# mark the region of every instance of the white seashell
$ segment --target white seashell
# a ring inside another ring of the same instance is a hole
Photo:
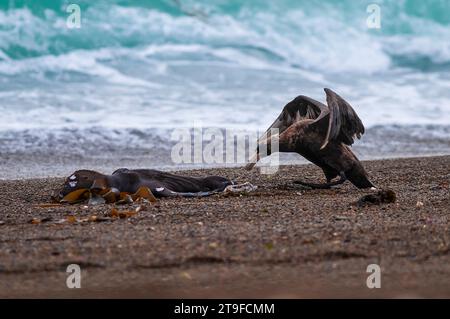
[[[162,192],[164,189],[164,187],[158,187],[160,188],[156,188],[157,193],[158,192]]]

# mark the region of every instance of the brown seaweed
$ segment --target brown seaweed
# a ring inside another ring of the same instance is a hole
[[[156,198],[148,187],[143,187],[140,187],[137,192],[132,195],[132,199],[135,201],[141,198],[145,199],[151,202],[156,202],[157,200]]]
[[[84,188],[80,189],[79,189],[72,192],[63,197],[60,201],[62,203],[68,203],[72,204],[76,203],[81,202],[89,198],[90,191],[88,189]]]
[[[74,191],[68,194],[57,203],[47,204],[42,204],[39,206],[44,208],[48,207],[56,207],[65,203],[74,204],[86,201],[88,205],[99,205],[107,203],[114,203],[119,205],[124,204],[131,204],[140,200],[146,200],[150,202],[157,202],[156,198],[148,187],[141,187],[133,194],[126,192],[120,192],[117,188],[98,189],[100,188],[90,189],[83,188]]]

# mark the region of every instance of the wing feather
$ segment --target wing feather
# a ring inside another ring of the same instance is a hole
[[[273,123],[266,131],[266,137],[269,133],[272,128],[278,128],[280,134],[293,124],[299,121],[307,119],[316,119],[324,112],[328,112],[327,106],[311,98],[301,95],[290,102],[286,104],[281,113]]]
[[[355,137],[359,139],[365,131],[365,129],[360,119],[350,104],[336,93],[325,87],[325,92],[327,97],[327,101],[329,112],[329,116],[327,132],[321,148],[322,149],[331,141],[336,141],[341,142],[347,145],[353,145]]]
[[[301,120],[310,119],[314,120],[322,117],[329,113],[327,106],[311,98],[301,95],[290,102],[286,104],[281,113],[273,123],[259,139],[257,144],[265,143],[271,139],[271,129],[278,129],[278,134],[282,133],[293,124]],[[259,159],[259,152],[258,150],[250,157],[249,164],[246,165],[246,169],[251,169]]]

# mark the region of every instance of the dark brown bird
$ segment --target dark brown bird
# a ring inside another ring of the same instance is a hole
[[[330,89],[324,88],[328,106],[306,96],[299,96],[285,106],[282,112],[258,142],[258,148],[256,154],[246,168],[251,169],[261,157],[260,150],[267,149],[267,155],[271,155],[271,129],[279,129],[279,135],[272,138],[279,143],[279,152],[296,152],[321,168],[325,175],[327,183],[316,184],[299,181],[293,182],[313,188],[328,188],[332,186],[342,184],[347,179],[359,188],[375,187],[368,178],[367,174],[362,165],[350,148],[353,143],[355,137],[360,138],[364,131],[364,126],[354,110],[344,99]],[[339,180],[331,181],[339,176]]]

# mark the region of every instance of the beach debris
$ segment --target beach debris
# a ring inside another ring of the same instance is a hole
[[[418,208],[420,208],[424,206],[424,203],[421,201],[417,201],[416,206]]]
[[[370,194],[362,196],[357,202],[357,206],[376,205],[391,203],[394,203],[396,200],[396,194],[393,190],[387,189],[386,190],[380,189],[382,190],[378,190],[378,192],[374,194]]]
[[[81,222],[86,222],[84,221],[91,222],[102,222],[111,221],[112,219],[108,217],[105,217],[93,215],[89,217],[88,217],[86,221],[86,219],[82,219]]]
[[[119,216],[119,211],[115,208],[113,208],[110,213],[110,216],[116,218],[120,217]]]
[[[333,219],[337,221],[349,220],[349,217],[345,216],[337,215],[332,217],[334,218]]]
[[[218,243],[214,242],[210,242],[212,243],[209,243],[209,248],[215,249],[218,248]]]
[[[138,213],[146,208],[146,207],[141,205],[137,207],[136,206],[135,212]]]
[[[437,185],[432,186],[430,189],[433,190],[448,190],[449,188],[449,183],[444,181],[445,182],[442,182]]]
[[[93,223],[113,221],[120,219],[126,219],[132,217],[136,215],[141,211],[145,209],[145,206],[140,205],[134,209],[121,211],[113,207],[111,211],[107,216],[103,216],[93,215],[81,218],[77,218],[75,215],[70,215],[62,219],[57,220],[52,224],[70,224],[89,223],[93,222]],[[35,225],[47,222],[53,221],[53,218],[47,217],[42,219],[34,218],[27,222]]]
[[[230,194],[234,193],[241,194],[245,193],[245,194],[256,190],[257,188],[258,187],[254,185],[249,182],[244,182],[246,183],[230,185],[225,188],[224,193],[226,194]]]
[[[115,208],[112,209],[110,213],[110,216],[114,218],[122,218],[120,219],[128,218],[134,216],[140,211],[140,207],[139,207],[135,209],[137,210],[132,211],[130,210],[124,211],[120,211]]]
[[[41,203],[43,204],[39,204],[35,205],[36,207],[43,208],[49,208],[60,207],[63,205],[60,203]]]
[[[129,193],[121,192],[119,196],[119,200],[115,203],[118,205],[130,204],[133,203],[133,200]]]
[[[29,221],[29,223],[34,224],[40,224],[41,222],[42,221],[36,218],[33,218],[33,219]]]
[[[36,218],[34,218],[29,221],[29,223],[34,224],[39,224],[48,222],[54,220],[50,217],[46,217],[42,219]]]
[[[69,193],[60,200],[60,203],[67,203],[72,204],[81,202],[90,198],[90,190],[86,188],[82,188]]]
[[[95,222],[93,223],[104,222],[113,221],[117,219],[123,219],[131,217],[136,215],[142,208],[139,206],[134,210],[120,211],[115,208],[112,209],[108,216],[101,216],[93,215],[86,217],[82,218],[78,218],[72,215],[68,216],[64,219],[61,219],[55,223],[58,224],[70,223],[71,224],[80,223]]]
[[[180,276],[185,279],[190,280],[192,280],[192,277],[188,272],[184,271],[180,273]]]
[[[71,215],[69,216],[67,216],[66,221],[70,223],[74,223],[78,221],[77,220],[75,216]]]
[[[115,188],[100,189],[94,188],[89,189],[85,188],[76,190],[66,195],[60,200],[56,200],[58,203],[44,204],[40,205],[40,207],[57,207],[62,204],[74,204],[83,202],[87,202],[87,205],[92,206],[101,205],[107,203],[114,203],[119,205],[130,204],[140,201],[157,202],[156,198],[148,187],[140,187],[134,194],[122,192]]]
[[[148,187],[140,187],[136,193],[132,195],[133,202],[141,198],[145,199],[151,202],[156,202],[157,200],[156,198]]]
[[[91,192],[91,195],[88,201],[88,205],[94,206],[97,205],[101,205],[106,203],[106,200],[101,196],[96,194],[92,194]]]
[[[102,197],[105,199],[106,203],[112,203],[116,202],[117,198],[120,197],[120,191],[116,188],[109,188],[111,189],[107,189],[103,194]]]

